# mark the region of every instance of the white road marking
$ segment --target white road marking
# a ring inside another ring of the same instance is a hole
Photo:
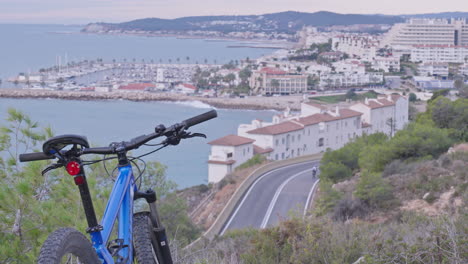
[[[313,161],[308,161],[306,162],[298,163],[282,167],[275,169],[266,173],[254,181],[254,182],[249,188],[247,192],[244,196],[241,202],[232,215],[229,220],[220,233],[221,237],[223,235],[231,223],[242,206],[244,202],[247,198],[251,191],[260,180],[270,174],[276,171],[286,168],[311,162],[315,162]]]
[[[261,225],[260,228],[265,228],[270,218],[274,207],[276,203],[281,192],[288,182],[297,177],[305,173],[305,172],[312,171],[312,169],[307,169],[305,170],[300,172],[296,174],[289,178],[280,185],[275,193],[275,194],[269,206]]]
[[[311,197],[314,192],[316,186],[320,180],[318,178],[317,181],[312,185],[314,186],[312,186],[307,198],[306,204],[305,204],[303,216],[305,217],[306,215],[307,210],[309,206],[311,199],[312,201]]]

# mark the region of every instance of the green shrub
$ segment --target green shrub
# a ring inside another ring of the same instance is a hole
[[[392,199],[393,199],[392,188],[382,177],[380,174],[365,171],[363,172],[357,185],[354,193],[357,197],[361,199],[370,206],[376,208],[385,208],[391,205]]]
[[[320,216],[325,214],[332,210],[335,206],[341,199],[343,195],[344,194],[332,188],[332,184],[329,180],[323,179],[322,178],[319,184],[320,192],[320,196],[318,196],[318,197],[315,209],[315,213]]]
[[[329,180],[334,183],[338,182],[351,177],[352,176],[352,172],[350,168],[339,162],[329,162],[320,166],[320,178]]]
[[[248,168],[253,166],[256,165],[263,163],[265,160],[266,162],[266,157],[262,155],[258,154],[256,154],[250,159],[245,162],[237,167],[236,170]]]

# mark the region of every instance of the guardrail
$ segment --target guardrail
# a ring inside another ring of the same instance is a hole
[[[224,225],[240,200],[244,194],[249,188],[259,177],[265,173],[275,169],[289,165],[310,161],[317,160],[321,158],[323,154],[319,153],[320,154],[313,154],[285,160],[271,162],[260,167],[255,170],[248,176],[245,179],[239,186],[233,195],[228,202],[209,229],[201,236],[204,238],[211,239],[220,233]],[[196,241],[191,244],[197,243]]]

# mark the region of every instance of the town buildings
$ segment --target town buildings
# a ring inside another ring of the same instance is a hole
[[[319,88],[327,90],[331,90],[339,88],[354,87],[372,85],[380,85],[384,82],[383,74],[380,72],[356,73],[354,72],[344,72],[342,73],[324,73],[320,74]]]
[[[410,48],[410,60],[413,62],[438,62],[459,63],[463,63],[468,62],[468,39],[466,45],[450,45],[446,44],[442,45],[438,44],[438,45],[433,44],[415,45]]]
[[[427,62],[419,65],[418,69],[420,77],[421,76],[434,76],[447,77],[449,74],[449,64],[446,62]]]
[[[459,20],[453,19],[436,19],[416,18],[412,18],[403,23],[395,24],[392,28],[386,35],[382,42],[381,46],[391,46],[389,47],[404,46],[410,48],[414,45],[448,45],[461,46],[468,45],[468,25],[464,19]]]
[[[403,129],[408,122],[408,98],[393,94],[376,99],[367,99],[348,108],[337,107],[330,109],[328,107],[311,103],[302,103],[300,114],[294,115],[287,111],[283,114],[274,116],[272,122],[266,122],[259,120],[254,120],[249,124],[243,124],[239,126],[237,135],[230,135],[210,142],[211,148],[211,153],[209,157],[209,171],[208,182],[217,182],[236,168],[256,154],[264,155],[268,160],[282,160],[310,154],[319,153],[329,149],[338,149],[362,134],[368,134],[381,132],[393,137],[396,131]]]
[[[380,41],[377,36],[375,36],[364,34],[349,34],[345,35],[342,35],[332,38],[332,50],[343,52],[353,57],[357,57],[362,59],[366,61],[372,61],[376,57],[376,53],[379,46]]]
[[[381,70],[385,72],[399,72],[400,70],[400,58],[398,57],[384,57],[376,56],[372,62],[372,69],[379,71]]]
[[[257,93],[266,95],[279,94],[296,94],[305,93],[307,90],[307,76],[300,74],[289,74],[288,72],[275,68],[266,67],[253,72],[250,78],[250,87]]]

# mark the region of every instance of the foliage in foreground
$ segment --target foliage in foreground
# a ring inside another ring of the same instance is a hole
[[[384,224],[374,224],[356,221],[345,224],[323,217],[307,219],[295,219],[283,222],[277,227],[257,231],[253,230],[237,231],[222,237],[206,243],[199,248],[182,251],[178,257],[179,263],[243,263],[247,264],[278,263],[354,263],[359,259],[364,263],[382,264],[393,263],[425,264],[430,263],[466,263],[468,259],[467,239],[468,219],[466,213],[456,217],[443,216],[432,218],[412,213],[405,213],[398,216],[393,220]]]

